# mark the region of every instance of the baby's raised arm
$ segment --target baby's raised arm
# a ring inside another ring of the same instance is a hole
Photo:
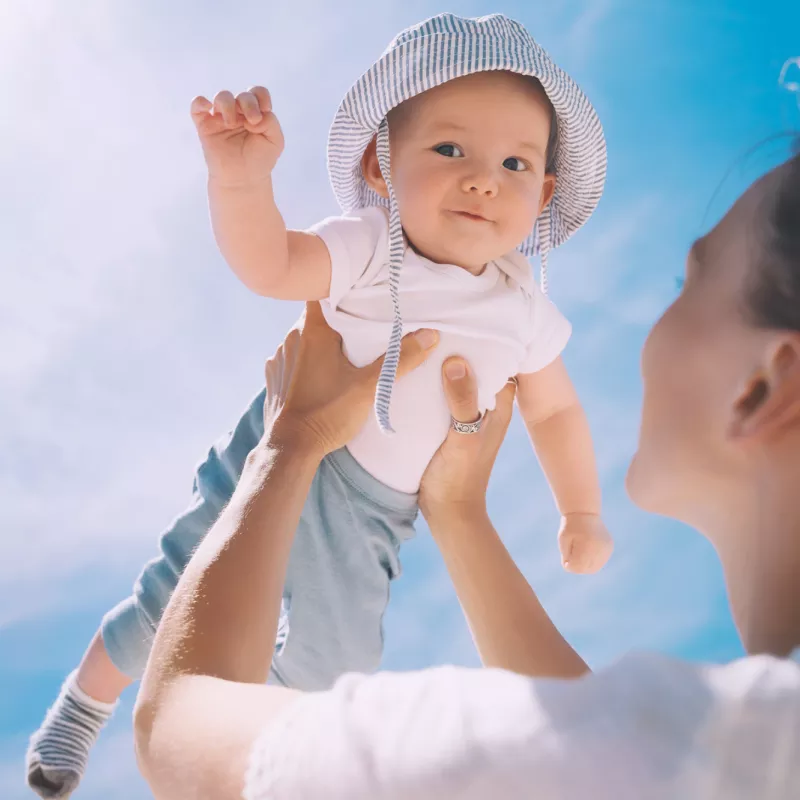
[[[537,372],[518,375],[517,401],[538,458],[549,483],[562,517],[559,541],[564,567],[573,572],[594,572],[604,565],[612,551],[611,539],[600,517],[601,494],[590,430],[586,416],[561,357]]]
[[[321,239],[308,232],[288,230],[275,202],[272,181],[272,172],[283,149],[284,141],[279,122],[273,111],[269,92],[263,87],[257,86],[235,97],[228,91],[219,92],[212,102],[203,97],[197,97],[192,101],[191,114],[199,135],[208,169],[208,194],[213,231],[222,255],[236,275],[249,289],[264,296],[289,300],[317,300],[329,296],[331,263],[327,247]]]

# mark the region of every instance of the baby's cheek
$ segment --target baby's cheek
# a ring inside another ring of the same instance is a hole
[[[534,196],[530,191],[522,191],[518,190],[509,195],[506,211],[509,222],[509,229],[513,229],[515,235],[519,236],[520,241],[524,240],[530,233],[534,226],[539,214],[538,195]]]
[[[422,232],[431,225],[434,217],[435,205],[435,194],[426,182],[422,180],[405,186],[402,191],[397,191],[397,199],[406,232],[411,235],[413,231]]]

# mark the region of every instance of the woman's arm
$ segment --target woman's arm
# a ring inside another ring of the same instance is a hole
[[[477,511],[468,517],[452,517],[446,521],[433,522],[430,527],[446,566],[484,666],[500,668],[533,677],[575,678],[588,672],[588,667],[555,626],[501,540],[485,511]]]
[[[479,434],[465,435],[452,431],[423,476],[420,497],[421,507],[444,560],[483,663],[488,667],[499,667],[535,677],[577,677],[587,672],[588,667],[555,627],[493,527],[486,510],[485,495],[491,470],[511,418],[514,396],[514,384],[509,384],[498,396],[496,409],[486,415]],[[477,393],[474,378],[466,363],[458,359],[451,359],[444,364],[443,379],[451,414],[457,420],[468,422],[478,418]]]
[[[157,798],[195,797],[213,789],[221,797],[236,797],[242,791],[247,752],[263,722],[293,700],[295,693],[276,687],[264,687],[272,658],[288,555],[308,489],[321,456],[318,449],[299,439],[284,447],[276,436],[268,435],[249,456],[239,483],[230,503],[190,561],[162,619],[137,702],[135,714],[136,746],[140,767]]]
[[[189,797],[240,798],[243,786],[246,760],[256,734],[274,717],[302,694],[281,688],[264,686],[273,655],[282,590],[291,544],[310,485],[322,457],[346,443],[360,428],[370,410],[381,361],[358,370],[342,354],[340,337],[327,327],[318,304],[308,304],[303,331],[293,330],[267,367],[284,403],[273,402],[267,410],[265,436],[249,457],[231,501],[187,566],[160,622],[134,713],[136,751],[142,772],[159,800]],[[435,334],[427,343],[419,333],[405,338],[398,373],[403,375],[421,363],[436,340]]]

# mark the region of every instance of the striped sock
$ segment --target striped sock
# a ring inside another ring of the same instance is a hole
[[[80,690],[74,671],[66,680],[57,699],[48,712],[42,725],[32,736],[26,758],[27,778],[28,785],[42,798],[66,798],[75,790],[83,775],[90,751],[102,728],[115,710],[117,703],[104,703],[95,700]]]

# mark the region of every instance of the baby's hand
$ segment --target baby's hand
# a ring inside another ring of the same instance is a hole
[[[564,568],[571,573],[585,574],[597,572],[606,564],[613,550],[613,541],[599,514],[577,513],[567,514],[562,517],[558,540]]]
[[[271,98],[266,88],[257,86],[234,97],[230,91],[221,91],[215,97],[213,103],[201,96],[196,97],[191,103],[191,114],[199,135],[210,176],[227,186],[249,186],[263,181],[269,177],[284,147],[284,139],[278,119],[272,111]]]

